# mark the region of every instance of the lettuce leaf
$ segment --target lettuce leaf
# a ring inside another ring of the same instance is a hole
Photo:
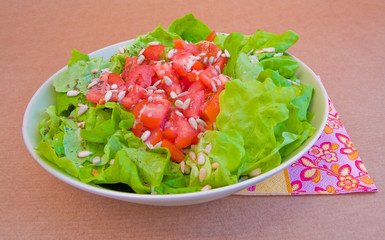
[[[53,86],[55,87],[56,92],[66,92],[70,90],[77,90],[81,92],[84,96],[88,91],[87,87],[91,80],[99,75],[102,69],[109,68],[111,63],[104,61],[102,57],[97,57],[99,58],[94,58],[88,61],[80,60],[74,63],[56,77],[53,82]],[[99,69],[99,73],[91,74],[92,69]]]
[[[84,54],[80,52],[75,49],[74,48],[71,52],[71,58],[68,63],[68,67],[69,67],[75,63],[79,61],[88,61],[90,60],[88,55]]]
[[[240,133],[244,140],[244,145],[248,159],[254,162],[258,162],[266,156],[269,156],[280,143],[277,142],[274,133],[274,129],[277,124],[286,120],[289,116],[289,110],[287,106],[296,96],[296,89],[291,87],[278,87],[273,83],[271,79],[267,78],[264,82],[254,81],[250,81],[242,82],[237,79],[227,83],[226,88],[220,96],[220,104],[221,110],[217,118],[216,125],[220,131],[236,131]],[[264,171],[268,170],[274,166],[274,160],[272,164],[264,167]],[[276,159],[276,162],[280,162],[280,159]]]
[[[183,39],[193,43],[197,43],[198,42],[206,39],[206,38],[211,32],[210,28],[208,26],[198,19],[194,17],[194,15],[190,13],[181,18],[174,20],[170,25],[168,29],[168,31],[174,33],[178,35]]]

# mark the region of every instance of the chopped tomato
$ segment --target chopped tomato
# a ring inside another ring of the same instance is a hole
[[[97,103],[98,104],[105,100],[104,99],[104,98],[107,91],[107,82],[105,81],[100,81],[95,85],[88,91],[86,95],[86,99],[91,102]]]
[[[153,102],[147,102],[147,104],[143,106],[141,110],[140,119],[145,127],[152,128],[152,129],[159,128],[166,117],[169,110],[171,106],[171,104],[168,100],[160,99],[155,99],[151,101]]]
[[[208,88],[211,90],[213,90],[213,84],[217,85],[216,82],[212,82],[214,81],[214,77],[217,77],[218,75],[218,71],[212,66],[210,66],[203,71],[199,73],[199,78],[202,83]]]
[[[138,137],[140,137],[142,135],[144,127],[143,129],[143,123],[139,122],[137,123],[135,123],[132,129],[133,134]]]
[[[158,78],[162,80],[162,84],[161,87],[165,90],[168,95],[170,95],[171,91],[172,91],[177,94],[181,94],[181,88],[179,79],[169,63],[164,63],[162,64],[158,64],[154,65],[154,71],[155,71]],[[166,77],[167,77],[171,80],[171,84],[166,83],[164,79]]]
[[[214,67],[217,66],[220,68],[221,72],[222,72],[223,69],[226,62],[227,62],[227,58],[225,57],[220,56],[213,65]]]
[[[183,102],[190,98],[190,103],[187,109],[183,110],[183,113],[186,118],[195,117],[193,118],[198,118],[201,116],[202,112],[202,106],[203,108],[205,98],[204,94],[204,86],[201,82],[196,82],[192,84],[188,90],[188,94],[179,98]]]
[[[177,136],[177,127],[174,125],[173,125],[172,121],[167,121],[164,126],[164,128],[162,132],[163,136],[169,140],[173,142],[174,142]]]
[[[147,97],[147,93],[145,89],[142,87],[136,84],[135,84],[121,101],[119,102],[128,110],[130,110],[133,106],[139,102],[139,100],[144,98]]]
[[[214,31],[213,31],[206,37],[206,41],[212,41],[210,42],[214,41],[214,40],[216,36],[216,32]]]
[[[188,72],[191,72],[191,69],[194,64],[195,64],[196,60],[194,56],[189,52],[182,50],[178,50],[173,56],[171,60],[173,61],[172,67],[176,73],[177,73],[182,76],[186,76]]]
[[[151,132],[150,136],[147,140],[146,142],[148,142],[154,146],[155,145],[163,140],[163,136],[162,132],[160,128],[156,128],[158,129],[153,129]]]
[[[184,50],[194,55],[198,54],[199,52],[199,47],[198,49],[197,45],[190,43],[186,43],[184,40],[180,39],[176,39],[178,40],[173,40],[174,44],[174,48],[178,49],[178,51],[183,49]]]
[[[219,104],[219,92],[217,92],[209,101],[205,103],[203,109],[202,118],[207,122],[211,122],[211,123],[215,122],[216,118],[220,111]]]
[[[184,160],[185,156],[182,150],[174,145],[173,143],[166,139],[163,139],[162,143],[162,147],[167,148],[170,152],[171,156],[171,160],[175,162],[180,162]]]
[[[152,81],[152,78],[155,74],[155,72],[152,65],[136,65],[131,69],[129,74],[126,80],[126,83],[127,87],[128,87],[134,84],[138,84],[140,86],[144,88],[146,88],[151,85]]]
[[[146,59],[150,60],[154,60],[156,61],[160,60],[160,57],[163,52],[164,52],[165,46],[160,44],[158,45],[153,45],[149,46],[144,50],[143,54],[146,58]]]
[[[199,133],[199,130],[194,129],[186,119],[182,117],[177,116],[173,121],[177,129],[177,136],[174,142],[175,146],[179,147],[180,148],[184,148],[192,144],[192,143],[195,138]]]
[[[203,69],[203,65],[200,61],[196,61],[192,66],[191,69],[196,70],[198,71]]]
[[[114,73],[110,73],[108,76],[108,84],[112,85],[113,84],[118,84],[116,85],[120,86],[122,85],[126,83],[124,81],[119,75],[119,74]]]

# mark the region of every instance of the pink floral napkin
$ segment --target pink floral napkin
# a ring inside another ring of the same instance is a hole
[[[326,126],[323,132],[315,144],[310,149],[307,153],[285,170],[270,178],[236,194],[245,195],[282,195],[317,194],[338,194],[358,192],[376,192],[377,188],[374,184],[346,131],[337,112],[329,98],[329,114]]]

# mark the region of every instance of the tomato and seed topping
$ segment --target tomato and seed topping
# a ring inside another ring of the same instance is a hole
[[[148,43],[148,47],[140,51],[138,57],[125,57],[126,62],[124,70],[120,75],[106,71],[102,73],[99,79],[94,79],[88,87],[90,89],[86,96],[87,100],[99,104],[111,101],[118,102],[135,116],[135,123],[131,131],[151,148],[161,146],[169,149],[172,161],[181,162],[185,157],[183,149],[197,143],[202,132],[212,129],[219,111],[219,94],[225,87],[225,83],[231,79],[221,73],[226,62],[230,56],[227,50],[223,51],[212,42],[217,33],[213,32],[207,36],[206,40],[195,44],[180,40],[173,40],[174,46],[170,51],[163,45],[157,42]]]

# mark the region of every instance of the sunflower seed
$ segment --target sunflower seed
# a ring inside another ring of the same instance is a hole
[[[180,164],[180,169],[183,174],[185,171],[185,166],[186,166],[184,161],[181,161]]]
[[[111,165],[113,165],[115,160],[116,159],[111,159],[109,163]]]
[[[125,51],[126,50],[122,47],[119,47],[118,50],[120,53],[124,53]]]
[[[93,153],[89,151],[81,151],[78,153],[78,157],[81,158],[87,157]]]
[[[162,93],[166,92],[162,89],[157,89],[159,90],[154,91],[154,93]]]
[[[145,59],[144,55],[140,55],[137,60],[137,64],[139,64],[139,65],[143,63],[145,60]]]
[[[96,85],[98,82],[99,81],[91,81],[90,85],[89,83],[87,87],[89,89]]]
[[[133,87],[133,85],[130,85],[127,89],[127,91],[130,91]]]
[[[111,87],[111,89],[117,89],[118,85],[117,87],[117,84],[112,84]]]
[[[274,47],[270,47],[268,48],[263,48],[261,49],[265,52],[275,52],[275,48]]]
[[[208,57],[206,56],[203,61],[203,64],[206,64],[208,59]]]
[[[151,46],[155,46],[161,44],[159,42],[155,41],[151,42],[149,42],[148,45]]]
[[[99,69],[95,68],[94,70],[93,68],[90,72],[91,74],[95,74],[99,72]]]
[[[257,50],[253,53],[256,54],[264,53],[264,50]]]
[[[207,191],[212,189],[213,188],[209,185],[205,185],[201,190],[202,191]]]
[[[101,73],[105,73],[106,72],[111,73],[109,68],[105,68],[101,70]]]
[[[181,108],[182,110],[183,106],[183,102],[182,101],[178,99],[178,100],[175,101],[175,105],[177,108]]]
[[[145,141],[149,138],[150,134],[151,134],[149,130],[148,130],[144,132],[141,137],[142,140]]]
[[[178,97],[180,97],[184,96],[188,94],[187,90],[186,92],[183,92],[178,95]]]
[[[124,91],[120,91],[118,95],[118,102],[120,102],[125,96],[126,92]]]
[[[246,54],[249,55],[255,50],[253,49],[251,50]]]
[[[112,95],[112,91],[108,90],[110,91],[107,91],[104,98],[105,102],[107,102],[111,99]]]
[[[153,88],[154,87],[158,86],[161,82],[161,80],[159,80],[153,84]]]
[[[224,51],[226,57],[229,58],[231,57],[230,54],[226,48]]]
[[[101,160],[100,157],[97,156],[93,158],[92,163],[94,164],[98,164],[100,161]]]
[[[178,96],[173,90],[172,92],[171,90],[170,95],[172,99],[176,99]]]
[[[214,169],[217,169],[219,166],[218,162],[213,162],[215,163],[212,163],[211,167]]]
[[[219,58],[222,53],[222,51],[220,49],[217,53],[216,58]]]
[[[191,116],[188,120],[188,121],[192,127],[196,130],[197,130],[197,124],[196,120],[192,117]]]
[[[71,97],[76,96],[80,94],[80,92],[76,90],[71,90],[67,92],[67,96]]]
[[[148,98],[148,102],[152,102],[153,98],[154,97],[150,96]]]
[[[221,74],[221,70],[219,66],[217,65],[216,64],[215,69],[219,72],[217,73]]]
[[[211,56],[208,61],[210,66],[211,65],[213,64],[215,60],[213,56]]]
[[[163,78],[165,83],[167,83],[165,84],[169,86],[172,85],[173,82],[172,81],[168,76],[164,76]]]
[[[176,49],[172,49],[168,52],[167,57],[167,58],[171,59],[175,53],[176,51]]]
[[[283,55],[283,53],[277,53],[272,56],[276,57],[279,57]]]
[[[258,168],[254,170],[249,173],[249,176],[253,177],[257,176],[261,174],[261,170],[262,169]]]
[[[206,169],[205,168],[201,168],[199,172],[199,178],[200,182],[203,182],[206,176]]]
[[[185,111],[189,106],[191,102],[191,98],[188,98],[188,99],[184,101],[183,106],[182,106]]]
[[[84,104],[84,105],[79,103],[78,106],[80,107],[78,111],[78,114],[77,115],[79,116],[86,112],[88,109],[88,105]]]
[[[212,91],[215,92],[217,92],[217,89],[215,84],[213,80],[211,83],[212,87]]]
[[[206,127],[208,126],[205,121],[199,118],[200,119],[196,119],[196,122],[201,125],[201,126]]]
[[[84,128],[85,124],[85,123],[83,120],[81,123],[80,121],[77,125],[78,128]]]
[[[205,162],[205,156],[201,151],[198,155],[197,160],[198,165],[203,165]]]
[[[180,111],[176,110],[175,113],[176,114],[181,117],[185,117],[184,116]]]
[[[145,50],[145,48],[144,48],[140,50],[138,54],[138,56],[143,54],[143,53]]]
[[[209,154],[212,148],[212,144],[210,142],[205,148],[203,151],[207,154]]]
[[[189,156],[194,162],[196,160],[196,156],[195,152],[191,151],[189,152]]]

